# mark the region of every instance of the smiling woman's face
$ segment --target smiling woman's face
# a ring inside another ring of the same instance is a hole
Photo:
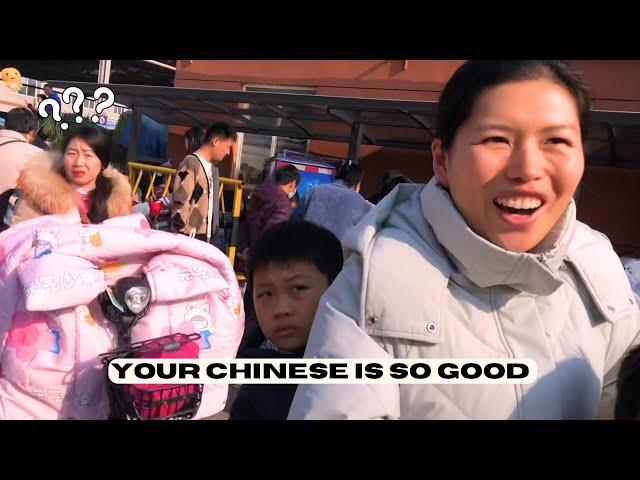
[[[509,251],[520,252],[529,251],[543,240],[568,206],[584,171],[584,159],[577,103],[567,89],[549,79],[534,79],[505,83],[488,89],[476,99],[471,114],[456,132],[453,143],[447,151],[443,149],[439,139],[433,142],[434,171],[440,184],[448,188],[456,206],[474,232],[491,242]]]

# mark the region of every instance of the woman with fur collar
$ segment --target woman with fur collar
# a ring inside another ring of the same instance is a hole
[[[132,202],[129,183],[127,177],[116,170],[108,167],[108,139],[103,133],[87,126],[68,137],[64,143],[62,157],[53,157],[47,154],[34,159],[26,165],[18,180],[19,195],[9,221],[10,226],[42,215],[61,214],[77,209],[82,223],[98,223],[115,216],[127,215],[131,212]]]

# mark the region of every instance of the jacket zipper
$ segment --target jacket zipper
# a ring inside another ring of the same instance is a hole
[[[496,302],[494,301],[496,294],[495,287],[489,287],[491,304],[494,314],[494,318],[498,332],[499,337],[506,351],[509,358],[513,359],[515,357],[511,349],[508,344],[499,319],[498,311],[495,307]],[[517,419],[524,420],[523,398],[522,385],[518,384],[514,384],[516,400]]]

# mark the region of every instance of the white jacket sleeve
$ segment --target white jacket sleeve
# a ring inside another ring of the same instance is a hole
[[[354,255],[347,260],[342,271],[321,299],[305,352],[305,358],[338,358],[363,359],[390,358],[389,354],[360,327],[360,305],[362,269],[360,256]],[[298,386],[291,407],[288,419],[397,419],[399,415],[399,388],[397,384],[305,384]]]

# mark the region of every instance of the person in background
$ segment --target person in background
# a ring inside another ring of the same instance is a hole
[[[277,168],[274,179],[267,178],[260,183],[252,193],[249,202],[247,216],[249,231],[249,238],[250,248],[256,242],[267,228],[274,224],[289,221],[292,211],[289,201],[295,195],[300,176],[298,169],[292,165],[287,165]]]
[[[613,405],[618,367],[626,352],[640,343],[640,304],[619,259],[606,236],[577,220],[573,196],[585,169],[584,145],[589,124],[590,94],[583,80],[566,62],[538,60],[465,61],[447,82],[439,99],[436,135],[431,147],[434,175],[427,185],[399,185],[344,238],[345,267],[322,298],[308,341],[305,358],[492,359],[528,359],[536,363],[537,376],[532,382],[516,384],[451,384],[299,385],[292,403],[289,419],[593,419],[605,417]]]
[[[377,204],[399,184],[404,183],[415,183],[399,171],[395,170],[390,170],[385,173],[376,193],[367,199],[369,202],[375,205]]]
[[[341,270],[343,262],[342,248],[338,239],[329,231],[308,222],[291,221],[274,225],[265,231],[252,249],[248,271],[248,280],[252,291],[261,341],[258,348],[244,348],[237,353],[240,358],[267,358],[282,359],[302,357],[309,333],[321,296]],[[230,411],[230,420],[286,420],[297,385],[293,384],[246,384],[241,387]]]
[[[185,147],[187,155],[192,154],[200,148],[204,140],[205,132],[202,128],[198,127],[193,127],[186,131],[184,136],[185,142]]]
[[[286,222],[290,219],[292,211],[290,201],[295,194],[300,178],[300,173],[294,165],[285,165],[277,169],[273,180],[265,175],[265,179],[261,182],[251,194],[247,209],[247,218],[246,223],[249,236],[249,245],[239,255],[239,259],[246,263],[250,256],[250,250],[270,226]],[[245,317],[245,330],[241,344],[241,348],[248,346],[254,346],[260,335],[253,304],[252,287],[248,284],[244,295]]]
[[[95,128],[83,127],[65,139],[63,146],[63,153],[61,158],[36,149],[40,154],[32,159],[24,168],[17,181],[18,190],[9,222],[11,226],[30,219],[45,215],[60,214],[77,211],[81,222],[87,224],[101,223],[106,219],[131,213],[132,201],[128,178],[115,169],[108,167],[108,156],[109,141],[107,136]]]
[[[56,101],[62,106],[62,101],[58,93],[54,91],[52,87],[48,84],[45,84],[43,87],[44,94],[46,95],[46,98],[50,98],[55,100]]]
[[[145,201],[139,201],[133,208],[134,212],[143,214],[152,224],[160,215],[164,216],[165,212],[170,215],[172,200],[172,195],[171,190],[163,198],[160,193],[164,190],[165,184],[163,183],[165,180],[164,175],[158,175],[154,182],[153,193],[151,197]],[[185,148],[187,155],[191,155],[202,146],[205,132],[201,127],[193,127],[186,131],[184,136],[185,144]],[[146,192],[149,186],[145,178],[141,183],[140,192]],[[171,168],[171,162],[169,161],[161,166]]]
[[[171,231],[191,236],[210,243],[218,228],[219,194],[218,180],[219,176],[217,164],[230,154],[232,146],[236,143],[236,135],[226,123],[216,123],[207,129],[202,145],[193,152],[185,157],[178,167],[173,185],[171,204]]]
[[[364,175],[364,171],[355,163],[349,160],[343,163],[338,170],[334,183],[313,186],[304,195],[293,214],[292,219],[297,220],[299,219],[309,221],[329,230],[342,240],[346,232],[355,225],[373,208],[372,204],[362,197],[360,190]]]
[[[0,130],[0,194],[10,189],[16,188],[18,178],[27,161],[34,155],[41,151],[36,146],[32,145],[38,125],[38,120],[36,116],[26,108],[15,108],[6,113],[5,124],[5,129]]]
[[[46,95],[42,94],[38,94],[34,103],[35,104],[27,103],[27,108],[37,116],[39,115],[38,108],[40,103],[47,98]],[[50,115],[52,113],[51,112],[48,108],[47,111]]]

